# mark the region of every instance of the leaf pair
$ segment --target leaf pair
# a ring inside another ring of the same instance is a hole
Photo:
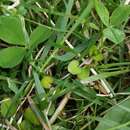
[[[9,44],[13,45],[13,47],[10,47],[3,49],[0,50],[0,67],[5,68],[10,68],[14,67],[20,63],[23,59],[26,54],[26,48],[30,49],[30,52],[38,46],[38,44],[48,39],[52,32],[51,31],[51,30],[44,26],[39,26],[35,29],[34,30],[31,34],[30,39],[27,32],[25,28],[24,18],[19,16],[15,17],[16,16],[0,16],[0,39],[5,42]],[[31,48],[28,48],[29,47]]]
[[[25,28],[24,21],[22,17],[3,16],[1,16],[0,19],[0,39],[9,44],[13,45],[13,46],[14,47],[10,47],[3,49],[0,50],[0,67],[5,68],[11,68],[15,66],[21,62],[25,54],[26,50],[24,46],[27,44],[28,40],[28,36]],[[18,45],[20,47],[14,46],[14,45]]]
[[[128,5],[121,5],[116,8],[112,13],[110,17],[109,12],[108,10],[105,6],[101,1],[95,0],[95,7],[96,11],[102,22],[105,26],[109,27],[110,25],[115,26],[119,26],[125,21],[129,18],[130,10],[130,6]]]
[[[89,75],[89,71],[90,73],[89,68],[81,68],[79,65],[79,61],[75,60],[73,60],[69,63],[68,68],[68,70],[71,74],[79,76],[77,77],[82,80],[88,77]]]
[[[112,13],[110,17],[108,9],[105,6],[101,1],[95,0],[95,7],[96,11],[102,22],[107,28],[103,30],[103,33],[104,37],[108,39],[116,44],[118,44],[122,42],[124,40],[125,36],[124,32],[117,28],[115,27],[118,27],[125,21],[129,18],[130,10],[130,6],[128,5],[121,5],[116,8]]]

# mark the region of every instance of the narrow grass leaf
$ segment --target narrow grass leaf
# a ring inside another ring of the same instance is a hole
[[[22,96],[23,97],[24,97],[24,93],[23,95],[24,90],[28,83],[27,81],[23,83],[16,95],[12,98],[11,103],[6,114],[7,119],[8,118],[12,116],[13,116],[13,115],[16,111],[17,110],[13,108],[17,108],[20,102]]]
[[[64,38],[62,42],[61,40],[61,43],[69,37],[72,33],[79,25],[82,21],[83,20],[88,17],[91,11],[94,6],[94,1],[92,0],[90,0],[87,6],[83,11],[76,21],[75,23],[70,29]]]
[[[40,100],[41,98],[42,100],[43,96],[45,96],[45,91],[41,84],[38,74],[34,71],[33,70],[33,74],[35,82],[35,86],[37,93],[37,94]]]
[[[80,53],[82,52],[83,53],[82,56],[86,55],[88,52],[88,51],[91,47],[93,45],[96,43],[97,37],[95,34],[94,36],[93,36],[89,39],[84,39],[84,41],[80,44],[75,47],[73,48],[75,49],[68,51],[70,52],[66,52],[64,55],[58,56],[60,55],[55,55],[57,56],[53,57],[59,60],[64,62],[72,59]]]
[[[91,76],[83,80],[81,80],[81,83],[87,83],[92,82],[98,80],[104,79],[110,77],[119,75],[125,73],[129,72],[130,70],[126,69],[126,70],[117,71],[113,72],[105,72],[97,75]]]

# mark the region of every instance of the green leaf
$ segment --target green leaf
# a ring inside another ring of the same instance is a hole
[[[18,91],[18,89],[15,83],[9,78],[7,79],[8,85],[8,86],[10,89],[11,90],[15,93],[19,92]]]
[[[24,45],[29,42],[28,34],[27,33],[25,28],[24,19],[21,17],[5,16],[0,16],[0,39],[10,44],[20,45]]]
[[[4,100],[3,101],[1,105],[1,115],[4,117],[6,117],[6,115],[10,106],[12,101],[10,100],[12,99],[8,98]],[[16,111],[16,107],[14,106],[13,105],[12,111],[15,112]]]
[[[82,80],[88,77],[90,73],[90,69],[88,68],[82,68],[80,73],[77,75],[80,80]]]
[[[60,55],[56,55],[55,58],[61,61],[65,61],[63,62],[73,59],[77,54],[78,56],[78,52],[79,53],[85,49],[86,48],[86,44],[82,43],[84,44],[81,44],[77,46],[72,50],[68,52],[63,55],[59,56]]]
[[[1,114],[4,118],[5,117],[8,109],[11,103],[11,101],[8,97],[8,99],[6,99],[2,102],[1,107]]]
[[[48,112],[48,115],[51,116],[54,114],[55,110],[55,104],[51,104],[51,106]]]
[[[81,68],[79,66],[79,62],[76,60],[74,60],[70,62],[68,66],[68,70],[71,74],[75,75],[80,73],[81,72]]]
[[[45,92],[44,88],[43,88],[39,79],[39,78],[38,74],[34,71],[33,70],[33,74],[35,82],[35,86],[37,93],[37,94],[40,100],[41,98],[42,100],[43,96],[45,96],[46,93]]]
[[[27,88],[31,86],[27,86],[28,82],[26,80],[20,87],[18,91],[14,97],[12,98],[11,103],[8,110],[6,114],[6,118],[8,118],[12,116],[13,116],[13,115],[16,111],[17,109],[14,110],[14,108],[17,108],[20,103],[22,97],[23,98],[25,95],[23,93],[24,90],[28,91],[26,90],[27,89],[29,89]],[[26,88],[25,90],[25,86]]]
[[[0,67],[5,68],[10,68],[14,67],[19,64],[22,60],[24,56],[26,51],[25,48],[21,47],[10,47],[8,48],[7,48],[0,50]]]
[[[125,125],[124,124],[128,122],[130,119],[130,98],[127,98],[127,99],[118,104],[114,106],[108,111],[107,112],[105,115],[102,119],[97,119],[100,121],[99,124],[95,130],[118,130],[116,129],[121,130],[130,130],[130,127],[129,127]],[[117,127],[120,126],[120,128]],[[122,128],[121,126],[122,124]]]
[[[30,39],[30,43],[32,48],[35,48],[36,47],[41,43],[48,39],[51,35],[52,34],[52,30],[48,29],[47,27],[43,26],[39,25],[41,26],[39,26],[35,29],[33,31],[31,34]]]
[[[96,45],[93,45],[89,50],[89,55],[92,56],[90,57],[95,56],[99,54],[99,51]]]
[[[41,79],[41,84],[44,88],[49,89],[50,89],[51,86],[53,82],[53,80],[52,76],[43,76],[42,81]]]
[[[94,23],[90,22],[89,24],[89,28],[90,27],[95,30],[99,30],[99,27]]]
[[[110,27],[105,29],[104,29],[103,33],[104,37],[108,39],[116,44],[120,44],[125,38],[125,36],[124,32],[120,30],[115,28]]]
[[[28,121],[24,120],[19,124],[20,130],[32,130],[32,129],[31,125]]]
[[[95,0],[95,8],[97,13],[104,25],[108,26],[109,24],[109,13],[107,9],[103,3],[101,1]]]
[[[25,119],[29,121],[31,123],[35,125],[39,125],[40,124],[37,118],[29,106],[25,111],[24,115]]]
[[[79,52],[80,54],[83,50],[84,51],[83,54],[84,55],[86,55],[91,47],[92,45],[96,43],[98,37],[96,36],[98,35],[94,35],[89,39],[84,39],[82,43],[76,46],[73,50],[68,52],[63,55],[59,56],[60,55],[55,55],[57,56],[53,57],[59,60],[64,62],[72,59],[76,56],[77,56]]]
[[[122,5],[118,7],[117,7],[113,12],[110,18],[110,23],[113,25],[118,26],[122,24],[122,22],[123,22],[129,18],[130,10],[130,6],[128,5]]]
[[[80,83],[76,83],[75,81],[75,85],[76,87],[72,92],[77,95],[84,98],[85,99],[91,102],[95,100],[93,99],[96,99],[96,92],[92,89],[88,87],[86,87],[82,84]]]
[[[96,55],[93,57],[94,60],[98,62],[103,60],[103,58],[104,58],[102,53],[100,53]]]
[[[121,74],[130,72],[130,70],[126,69],[124,70],[116,71],[110,72],[106,72],[99,74],[91,76],[83,80],[81,80],[81,83],[86,84],[90,82],[92,82],[98,80],[104,79],[110,77],[116,76]]]

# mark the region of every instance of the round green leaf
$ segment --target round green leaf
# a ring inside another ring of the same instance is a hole
[[[90,73],[90,69],[88,68],[84,68],[80,71],[82,72],[77,75],[80,80],[86,79],[89,75]]]
[[[81,72],[81,68],[79,66],[79,62],[76,60],[74,60],[70,62],[68,66],[68,70],[71,74],[75,75],[80,73]]]
[[[24,21],[22,17],[4,16],[0,16],[0,39],[1,39],[6,42],[10,44],[20,45],[24,45],[29,42],[28,34],[27,33],[25,28]]]
[[[19,64],[22,60],[24,56],[26,51],[25,48],[21,47],[11,47],[7,48],[0,50],[0,67],[5,68],[11,68]]]

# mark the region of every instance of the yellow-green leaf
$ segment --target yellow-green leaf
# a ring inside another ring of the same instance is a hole
[[[81,72],[81,68],[79,66],[79,62],[76,60],[74,60],[70,62],[68,66],[68,70],[71,74],[75,75],[80,73]]]
[[[49,89],[51,86],[53,82],[53,78],[50,76],[43,76],[42,81],[41,79],[41,84],[44,88]]]

